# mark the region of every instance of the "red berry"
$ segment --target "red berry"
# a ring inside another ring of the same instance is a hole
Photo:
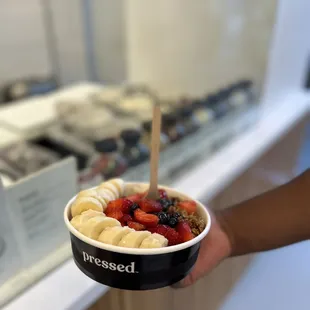
[[[140,201],[145,195],[145,193],[137,193],[137,194],[125,197],[127,198],[127,199],[133,202],[137,202],[136,203]]]
[[[146,229],[147,228],[143,225],[139,223],[132,221],[128,221],[128,224],[127,222],[128,227],[129,227],[137,231],[141,231]]]
[[[122,212],[126,214],[130,213],[131,206],[133,205],[133,202],[125,198],[123,200],[122,208]]]
[[[194,236],[189,225],[186,221],[182,221],[178,223],[176,227],[176,230],[179,234],[181,238],[182,242],[185,242],[193,239],[194,237]]]
[[[153,233],[157,233],[162,235],[168,239],[168,244],[169,246],[174,245],[181,243],[182,243],[182,239],[180,237],[179,233],[174,229],[166,225],[157,225],[156,227],[148,228],[149,231]]]
[[[179,233],[172,228],[169,228],[165,236],[168,240],[168,246],[176,245],[182,243],[182,239],[180,237]]]
[[[133,220],[133,218],[128,214],[124,214],[122,218],[121,217],[120,221],[122,225],[122,226],[126,226],[128,222]]]
[[[157,225],[156,227],[152,227],[148,228],[149,231],[153,233],[157,233],[162,235],[165,236],[165,234],[166,234],[169,227],[166,225]]]
[[[192,214],[196,212],[197,206],[195,201],[189,200],[187,201],[182,201],[178,203],[178,207],[179,207],[184,210],[189,214]]]
[[[167,193],[164,189],[160,189],[158,190],[160,198],[163,199],[167,199],[168,197]]]
[[[162,209],[162,207],[160,203],[154,200],[147,199],[143,199],[138,203],[142,211],[149,213],[154,212],[160,212]]]
[[[124,215],[122,211],[118,210],[115,210],[117,209],[111,211],[105,214],[109,217],[110,217],[114,218],[120,221],[122,219],[123,215]]]
[[[148,227],[153,227],[157,225],[159,221],[158,217],[155,215],[146,213],[140,209],[136,209],[134,212],[134,217],[136,221]]]
[[[124,213],[129,213],[130,211],[131,206],[133,203],[133,202],[125,198],[120,198],[109,202],[105,211],[107,213],[109,213],[115,210],[118,210],[123,212]]]

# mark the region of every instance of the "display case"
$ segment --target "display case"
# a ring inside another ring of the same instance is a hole
[[[49,97],[36,98],[33,102],[27,101],[27,105],[20,104],[20,109],[14,107],[9,114],[7,111],[0,112],[0,124],[4,128],[11,128],[12,132],[19,131],[21,124],[18,119],[23,114],[34,113],[37,105],[45,116],[35,115],[25,124],[21,141],[15,141],[12,145],[0,147],[0,158],[7,177],[11,176],[12,181],[16,181],[71,155],[76,158],[82,188],[100,180],[121,176],[129,180],[147,180],[149,173],[149,157],[152,108],[155,103],[159,103],[163,112],[161,140],[162,139],[160,170],[159,175],[162,182],[167,184],[188,167],[211,156],[240,132],[244,132],[248,126],[253,125],[259,116],[260,107],[258,93],[252,81],[242,80],[203,96],[176,98],[172,101],[168,101],[150,88],[133,85],[119,87],[116,95],[105,97],[107,86],[99,87],[83,99],[77,99],[68,97],[53,99]]]

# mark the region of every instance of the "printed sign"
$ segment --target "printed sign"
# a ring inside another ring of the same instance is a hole
[[[33,264],[51,252],[55,250],[67,240],[68,234],[63,221],[63,211],[66,204],[73,195],[78,191],[76,163],[72,157],[61,162],[51,166],[15,184],[7,190],[8,203],[17,233],[19,246],[20,246],[24,263],[26,267]]]
[[[16,235],[14,232],[15,226],[12,220],[8,211],[8,207],[4,188],[0,177],[0,208],[1,212],[0,221],[0,286],[11,276],[12,276],[21,268],[22,262],[20,253],[17,242]]]

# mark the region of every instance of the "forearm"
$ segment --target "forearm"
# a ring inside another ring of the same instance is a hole
[[[231,240],[232,248],[232,256],[240,255],[255,252],[268,250],[280,247],[304,240],[310,239],[310,170],[304,173],[287,184],[284,185],[232,207],[219,212],[216,215],[220,224]]]

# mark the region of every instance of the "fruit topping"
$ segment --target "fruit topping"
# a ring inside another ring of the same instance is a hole
[[[159,199],[159,203],[160,203],[162,207],[164,212],[167,212],[170,206],[174,206],[173,205],[172,201],[166,198],[162,198],[164,199]]]
[[[139,202],[145,195],[145,193],[139,193],[137,194],[136,194],[129,196],[126,197],[127,199],[133,202]]]
[[[165,190],[161,189],[158,190],[160,198],[163,199],[167,199],[168,197],[167,192]]]
[[[109,202],[105,211],[105,213],[109,213],[116,210],[122,211],[123,213],[127,214],[130,212],[132,204],[134,203],[130,200],[125,198],[118,198],[120,199],[113,200]]]
[[[146,199],[144,199],[139,202],[139,204],[140,208],[145,212],[149,213],[156,212],[160,212],[162,209],[162,207],[160,203],[154,200]]]
[[[153,233],[156,233],[162,235],[168,239],[168,245],[175,245],[183,242],[178,232],[174,229],[166,225],[158,225],[155,227],[149,228],[148,230]]]
[[[167,232],[169,227],[166,225],[162,225],[161,224],[157,225],[158,226],[148,228],[149,231],[153,233],[157,233],[163,235],[164,237]]]
[[[173,228],[178,224],[178,219],[175,217],[171,217],[168,222],[168,225]]]
[[[174,229],[169,227],[169,228],[165,236],[168,240],[168,244],[169,246],[176,245],[182,243],[182,240],[179,233],[175,230]]]
[[[115,209],[113,210],[109,211],[111,212],[106,213],[106,216],[109,217],[116,219],[120,221],[124,215],[124,213],[120,210]]]
[[[178,207],[184,210],[190,215],[190,214],[194,214],[196,212],[197,206],[195,202],[195,201],[188,200],[186,201],[182,201],[178,203]]]
[[[176,227],[176,230],[179,234],[181,238],[181,241],[184,242],[191,240],[195,237],[194,236],[192,232],[189,224],[185,221],[182,221],[178,223]]]
[[[137,222],[132,221],[128,221],[127,225],[129,225],[127,226],[137,231],[141,231],[146,229],[146,227],[144,225]]]
[[[131,215],[127,214],[125,214],[120,220],[120,221],[122,225],[122,226],[126,226],[129,221],[133,221],[133,219]]]
[[[161,213],[157,213],[159,214],[157,215],[159,219],[159,224],[167,224],[170,218],[170,215],[164,212],[159,212]]]
[[[147,198],[147,192],[133,194],[138,188],[132,190],[130,196],[125,196],[130,189],[126,187],[124,181],[118,179],[114,179],[103,183],[95,189],[86,190],[81,192],[71,207],[71,214],[73,218],[70,223],[79,231],[86,236],[104,243],[127,247],[140,248],[156,248],[176,245],[191,240],[203,232],[206,226],[205,220],[197,213],[198,204],[194,201],[189,199],[182,201],[182,199],[168,195],[167,191],[162,188],[158,190],[158,199],[155,200]]]
[[[133,203],[131,207],[130,213],[133,215],[134,211],[139,208],[139,205],[137,203]]]
[[[159,221],[159,219],[156,215],[152,214],[149,214],[145,212],[140,209],[136,209],[134,212],[134,217],[136,221],[148,227],[152,227],[157,225]]]
[[[177,219],[183,218],[182,217],[182,216],[179,212],[175,212],[171,214],[171,216]]]

